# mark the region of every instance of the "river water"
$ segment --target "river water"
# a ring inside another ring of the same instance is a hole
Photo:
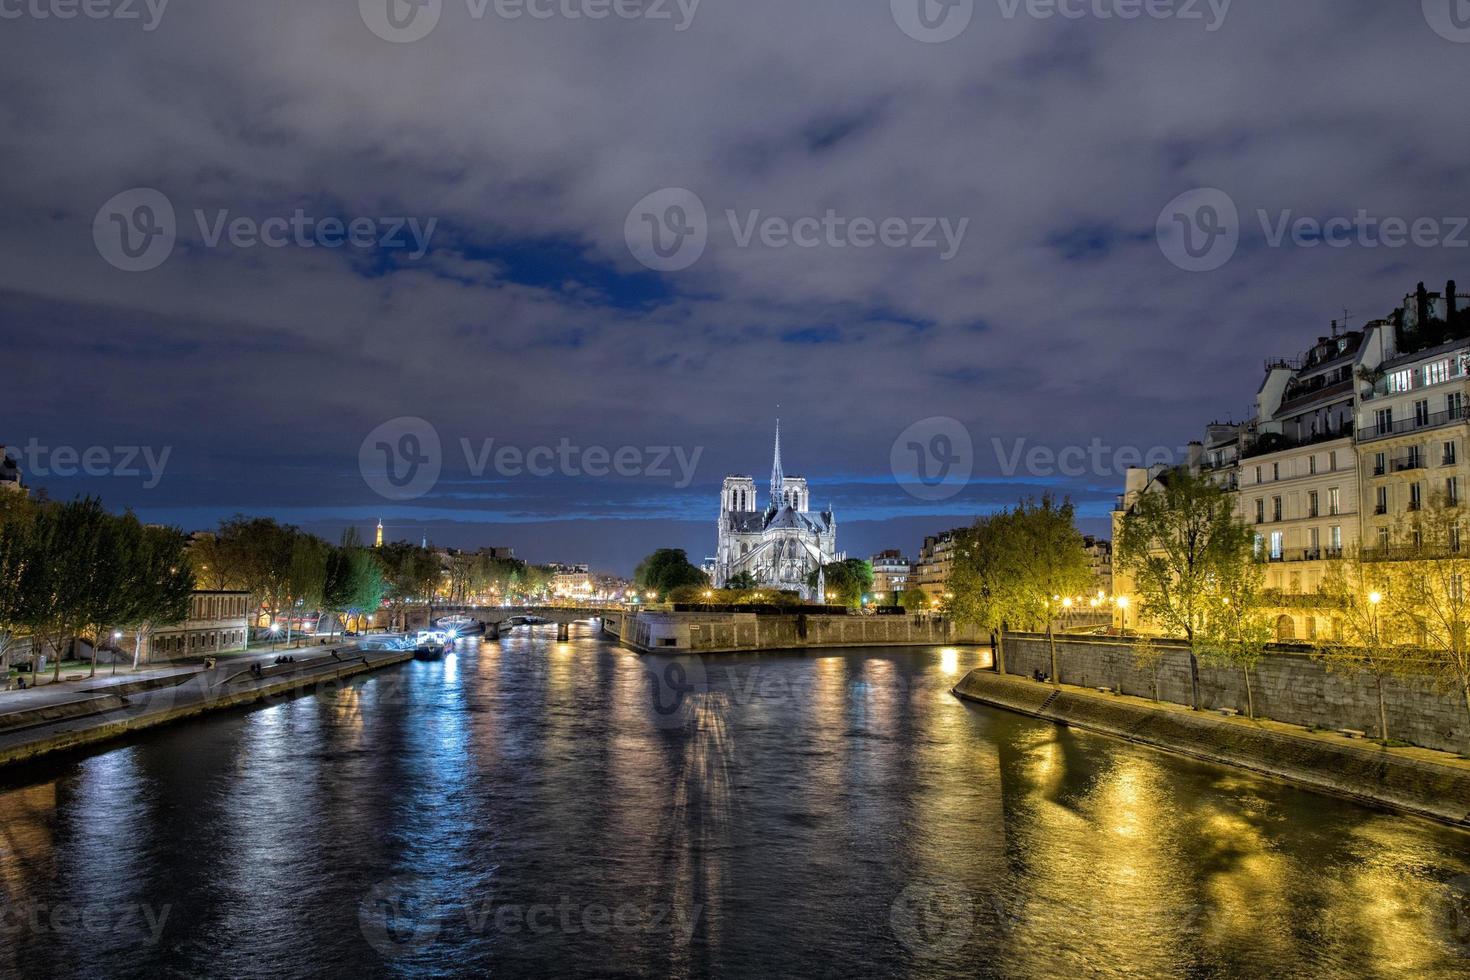
[[[584,623],[562,644],[547,627],[492,643],[465,642],[444,662],[405,664],[316,694],[154,731],[92,754],[47,761],[0,776],[0,976],[702,976],[1201,977],[1466,976],[1470,967],[1470,835],[1146,749],[957,701],[948,688],[989,653],[971,648],[848,650],[805,656],[770,653],[717,658],[641,658],[602,640]]]

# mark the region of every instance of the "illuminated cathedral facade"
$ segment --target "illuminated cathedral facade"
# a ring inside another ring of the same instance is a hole
[[[750,572],[759,587],[798,592],[806,599],[816,598],[819,590],[808,586],[808,577],[824,565],[843,560],[844,556],[836,551],[836,519],[831,509],[812,513],[807,479],[784,475],[778,419],[769,495],[765,508],[759,508],[755,479],[749,476],[727,476],[723,482],[718,523],[717,547],[714,559],[713,584],[722,588],[742,573]]]

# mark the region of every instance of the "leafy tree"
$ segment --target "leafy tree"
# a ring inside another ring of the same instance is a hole
[[[1156,702],[1160,700],[1158,670],[1161,665],[1165,652],[1150,636],[1139,636],[1133,646],[1132,655],[1135,666],[1139,669],[1147,671],[1151,674],[1153,691],[1153,698]]]
[[[1464,508],[1437,500],[1396,533],[1401,543],[1394,553],[1400,558],[1387,563],[1389,587],[1386,593],[1388,605],[1397,618],[1411,626],[1430,668],[1444,686],[1458,691],[1470,717],[1470,591],[1470,553],[1461,545],[1465,518]]]
[[[908,587],[898,598],[898,605],[910,612],[917,612],[927,610],[930,605],[928,597],[922,590],[916,587]]]
[[[100,523],[92,574],[86,582],[86,593],[83,597],[86,624],[92,626],[93,640],[89,676],[95,676],[98,652],[107,638],[111,627],[125,620],[132,606],[143,528],[134,515],[128,513],[119,518],[106,514]]]
[[[707,575],[688,561],[687,554],[683,549],[659,549],[642,560],[635,570],[634,581],[642,590],[663,597],[678,587],[688,585],[708,588]]]
[[[1198,655],[1212,631],[1212,620],[1228,610],[1223,599],[1255,559],[1252,533],[1235,515],[1231,495],[1208,478],[1178,468],[1159,478],[1157,488],[1143,493],[1121,522],[1116,545],[1115,565],[1132,577],[1143,615],[1167,634],[1183,638],[1188,647],[1191,672],[1191,705],[1199,709]],[[1230,634],[1230,627],[1221,627],[1212,633],[1216,638]]]
[[[32,600],[27,587],[34,580],[27,575],[28,566],[35,560],[37,544],[35,534],[36,507],[25,494],[0,493],[0,689],[9,690],[11,648],[17,633],[33,619]]]
[[[757,588],[759,584],[754,574],[749,571],[742,571],[727,581],[726,588],[733,590],[753,590]]]
[[[1316,655],[1333,671],[1353,674],[1366,673],[1374,678],[1379,712],[1379,739],[1385,742],[1390,738],[1384,695],[1384,682],[1387,678],[1409,674],[1413,667],[1411,648],[1402,628],[1403,620],[1390,614],[1384,600],[1390,585],[1389,568],[1383,564],[1366,561],[1361,547],[1354,547],[1339,561],[1331,563],[1320,590],[1333,612],[1340,631],[1335,630]]]
[[[855,608],[860,607],[863,596],[872,590],[873,574],[870,561],[859,559],[848,559],[824,565],[822,570],[825,575],[827,600],[831,603],[834,598],[841,604]],[[808,575],[807,586],[814,590],[818,584],[818,574],[814,571]]]
[[[290,543],[290,556],[286,581],[287,643],[291,641],[295,610],[299,605],[304,610],[319,609],[324,604],[330,547],[321,539],[292,527],[287,529]]]
[[[188,538],[181,532],[173,528],[142,526],[133,559],[133,573],[129,578],[130,601],[118,624],[131,629],[135,634],[134,668],[139,664],[145,639],[157,627],[182,622],[188,617],[191,597],[196,585],[188,557]]]
[[[253,626],[255,609],[269,610],[273,622],[289,592],[294,528],[285,527],[268,518],[236,517],[222,523],[217,536],[219,550],[215,555],[229,570],[226,578],[233,586],[249,592]]]
[[[1092,583],[1091,567],[1081,535],[1075,525],[1075,508],[1068,499],[1061,502],[1046,494],[1038,501],[1024,500],[1013,509],[982,517],[955,542],[955,557],[945,609],[954,618],[999,632],[1011,627],[1031,631],[1045,629],[1049,636],[1062,599],[1088,592]],[[1052,643],[1053,679],[1057,679],[1054,639]],[[1003,652],[998,652],[998,667],[1004,672]]]
[[[433,592],[440,583],[441,569],[437,555],[430,550],[404,542],[395,542],[373,550],[373,555],[379,566],[385,589],[385,598],[389,605],[393,625],[397,627],[401,618],[406,628],[406,608],[411,602],[422,601],[427,602],[431,613]]]
[[[1264,614],[1262,592],[1265,565],[1259,559],[1229,566],[1213,582],[1214,591],[1222,608],[1214,615],[1206,617],[1203,651],[1207,657],[1242,669],[1247,697],[1247,713],[1250,718],[1255,718],[1251,677],[1272,636],[1272,629]]]
[[[76,632],[87,622],[92,579],[96,573],[99,545],[108,516],[95,498],[85,498],[63,504],[47,504],[40,507],[35,525],[37,549],[34,560],[27,565],[24,586],[33,600],[30,617],[35,632],[50,645],[56,655],[53,682],[59,681],[62,661]]]

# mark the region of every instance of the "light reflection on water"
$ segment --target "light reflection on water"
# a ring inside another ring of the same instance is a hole
[[[174,727],[93,755],[52,761],[11,773],[0,786],[0,975],[415,975],[496,971],[506,975],[1303,976],[1460,976],[1470,964],[1470,934],[1457,934],[1456,877],[1470,873],[1470,836],[955,700],[948,687],[986,655],[973,649],[857,650],[704,659],[645,660],[600,641],[581,625],[567,644],[521,630],[497,643],[465,641],[443,662],[409,664],[320,694]],[[87,929],[49,920],[47,910],[69,905],[92,916]],[[142,911],[166,914],[158,943],[150,942]]]

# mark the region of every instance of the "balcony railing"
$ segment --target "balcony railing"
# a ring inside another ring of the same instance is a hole
[[[1425,468],[1425,460],[1423,456],[1418,454],[1394,458],[1391,465],[1394,472],[1403,472]]]
[[[1402,420],[1386,425],[1376,425],[1358,430],[1359,442],[1373,441],[1411,432],[1434,428],[1470,419],[1470,414],[1463,406],[1444,411]]]

